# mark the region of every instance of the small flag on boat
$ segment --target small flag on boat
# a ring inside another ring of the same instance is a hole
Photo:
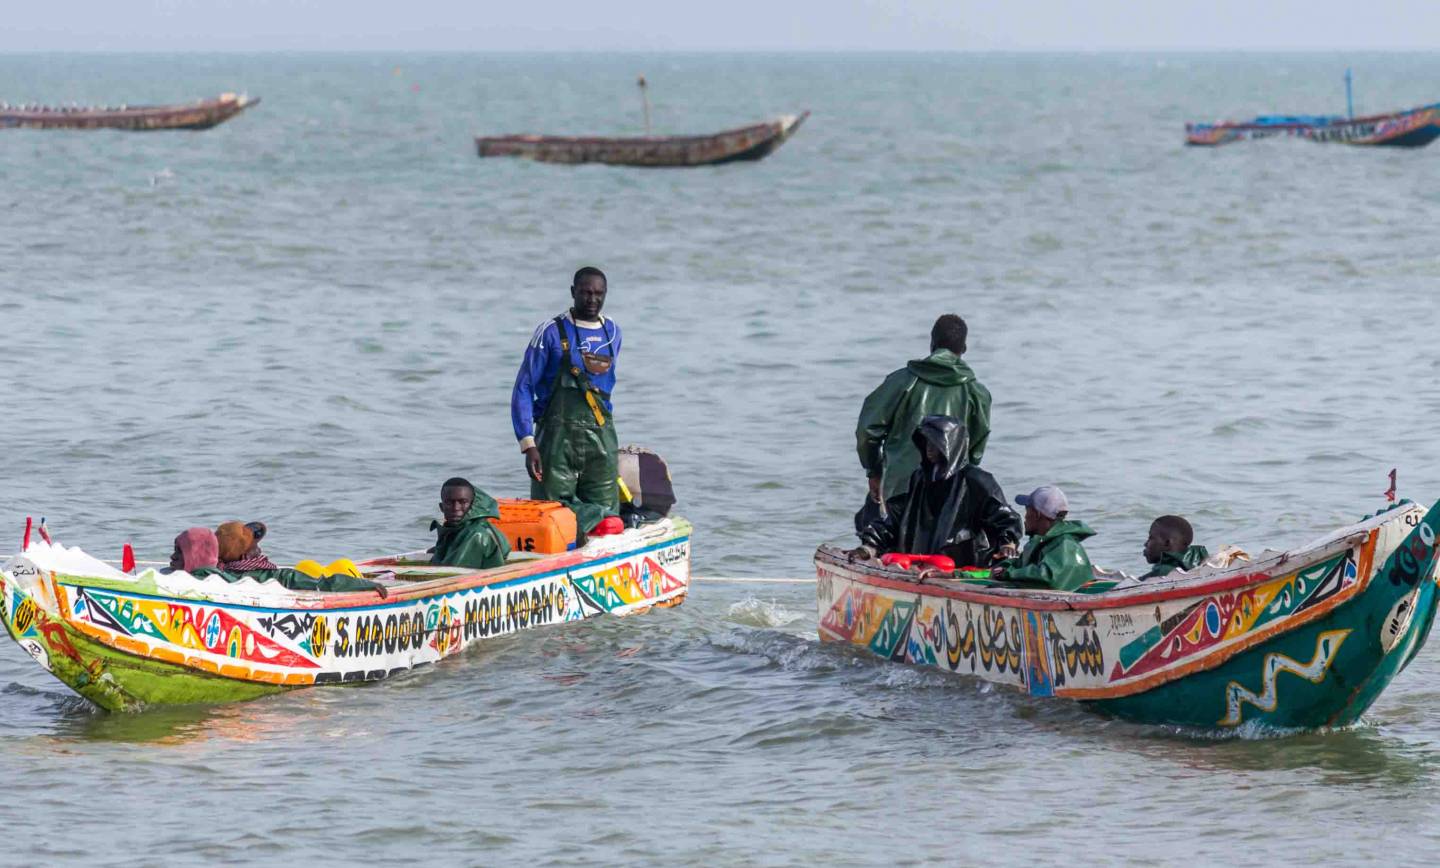
[[[122,552],[122,571],[129,573],[135,569],[135,558],[132,546],[128,542],[123,545]]]
[[[27,515],[21,551],[23,552],[29,548],[31,533],[33,522],[33,518]]]
[[[37,529],[42,539],[48,544],[53,545],[53,541],[48,532],[46,525],[46,519],[42,516]]]
[[[1385,493],[1387,500],[1392,503],[1396,501],[1397,485],[1397,469],[1393,468],[1389,473],[1389,480],[1390,484],[1388,489]]]

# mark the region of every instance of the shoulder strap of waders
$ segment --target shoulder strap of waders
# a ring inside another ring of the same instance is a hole
[[[571,354],[571,346],[566,326],[567,320],[565,315],[561,314],[554,318],[559,335],[563,357],[562,364],[557,370],[557,382],[561,372],[567,368],[573,377],[577,380],[584,391],[591,392],[607,400],[611,394],[594,385],[583,365],[576,365]],[[608,338],[611,334],[605,328],[602,320],[602,329]],[[576,332],[576,342],[578,346],[578,326],[575,326]],[[610,354],[613,359],[613,347]]]

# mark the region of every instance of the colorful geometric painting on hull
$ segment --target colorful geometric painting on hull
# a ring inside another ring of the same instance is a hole
[[[518,555],[503,567],[480,572],[425,566],[425,553],[363,562],[360,568],[373,577],[383,571],[400,572],[405,580],[385,581],[381,591],[329,593],[288,590],[274,582],[199,580],[183,572],[164,574],[151,569],[131,576],[77,550],[38,541],[5,564],[0,574],[0,614],[11,637],[42,666],[81,695],[110,711],[137,710],[156,705],[242,700],[295,687],[378,680],[456,654],[483,640],[523,630],[604,615],[628,615],[682,603],[689,586],[690,524],[674,517],[620,534],[595,538],[579,549],[542,557]]]
[[[893,661],[927,665],[1003,684],[1032,695],[1070,698],[1100,711],[1139,722],[1228,731],[1241,727],[1288,730],[1344,725],[1355,721],[1420,648],[1429,632],[1436,608],[1436,536],[1440,529],[1440,511],[1405,502],[1298,549],[1224,567],[1205,566],[1142,583],[1125,582],[1101,593],[1070,593],[941,579],[914,580],[913,573],[849,559],[841,549],[823,545],[815,556],[820,639],[854,644]]]
[[[1358,118],[1323,116],[1263,116],[1247,122],[1186,123],[1186,145],[1199,146],[1217,146],[1241,141],[1285,137],[1299,138],[1322,143],[1411,148],[1424,147],[1440,136],[1440,104],[1432,104],[1403,111]]]

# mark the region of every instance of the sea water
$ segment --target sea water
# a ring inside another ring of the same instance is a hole
[[[173,103],[235,90],[263,97],[261,105],[206,133],[0,132],[0,552],[18,547],[24,515],[45,516],[57,539],[112,558],[128,540],[143,559],[164,559],[179,529],[231,519],[267,521],[271,556],[325,560],[425,547],[441,480],[458,473],[502,497],[527,491],[507,412],[513,374],[534,327],[566,308],[570,273],[592,263],[610,274],[607,310],[626,330],[616,400],[619,435],[669,459],[700,576],[808,577],[817,543],[844,539],[865,487],[852,436],[860,401],[888,372],[925,353],[933,318],[954,311],[970,322],[969,361],[995,397],[986,466],[1011,496],[1047,482],[1064,486],[1097,563],[1137,571],[1148,521],[1163,512],[1187,515],[1205,545],[1293,547],[1379,507],[1393,467],[1402,497],[1440,497],[1440,395],[1434,339],[1440,151],[1361,150],[1276,139],[1207,151],[1182,147],[1184,121],[1338,108],[1343,68],[1355,66],[1365,112],[1433,102],[1436,55],[379,55],[11,56],[0,58],[0,99],[17,102]],[[1127,723],[817,642],[812,586],[697,583],[680,609],[526,633],[379,685],[296,692],[243,705],[98,715],[9,643],[0,643],[0,729],[9,861],[104,863],[334,861],[737,863],[1278,861],[1366,857],[1427,862],[1440,834],[1432,813],[1440,777],[1440,664],[1428,648],[1353,730],[1288,738],[1211,740]],[[705,132],[811,109],[796,137],[762,163],[668,172],[476,159],[475,133],[639,134],[639,73],[648,76],[657,132]]]

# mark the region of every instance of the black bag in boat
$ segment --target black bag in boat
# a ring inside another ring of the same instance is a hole
[[[656,453],[642,447],[627,445],[618,450],[618,466],[620,478],[629,494],[629,500],[622,503],[621,514],[628,526],[637,526],[666,516],[676,501],[671,478],[665,460]]]

